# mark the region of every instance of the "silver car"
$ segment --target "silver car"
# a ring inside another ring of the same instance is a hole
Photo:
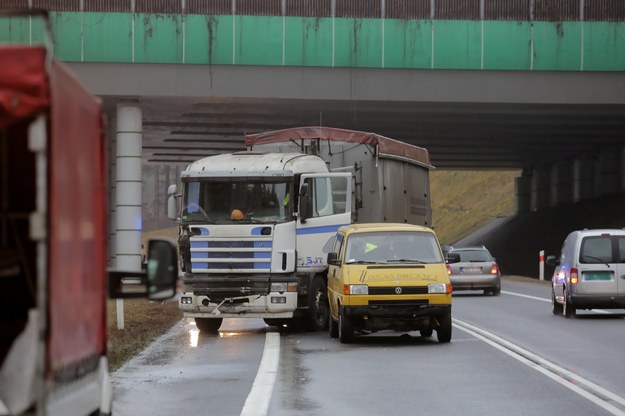
[[[625,229],[598,229],[596,230],[580,230],[571,232],[564,241],[559,258],[548,256],[547,263],[556,266],[552,279],[552,313],[557,314],[562,314],[567,318],[575,316],[577,309],[611,308],[625,308]]]
[[[450,247],[446,253],[447,266],[449,275],[453,290],[483,290],[484,294],[499,295],[501,291],[501,276],[500,271],[495,259],[483,245],[478,247],[468,247],[456,248]]]

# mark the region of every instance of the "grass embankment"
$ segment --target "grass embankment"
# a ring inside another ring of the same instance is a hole
[[[115,370],[143,349],[159,336],[165,332],[181,319],[182,315],[178,308],[177,302],[171,300],[166,302],[151,302],[145,299],[129,299],[124,301],[124,330],[117,330],[116,300],[108,300],[107,318],[109,349],[109,366],[111,371]],[[147,239],[155,237],[166,237],[175,240],[177,235],[177,228],[171,228],[144,233],[143,240],[147,248]]]
[[[498,216],[509,215],[514,212],[514,178],[520,174],[516,172],[502,172],[432,171],[431,176],[431,187],[433,218],[433,223],[441,244],[452,243],[476,230]],[[176,302],[157,303],[139,299],[124,301],[125,311],[125,329],[121,331],[116,329],[116,310],[115,301],[109,301],[108,318],[110,353],[110,367],[112,371],[118,368],[182,318]],[[177,227],[144,233],[144,242],[153,237],[166,237],[177,240]]]
[[[431,197],[433,217],[433,224],[441,245],[450,244],[468,235],[498,217],[512,215],[515,211],[514,186],[514,178],[521,174],[517,171],[435,171],[431,172]]]

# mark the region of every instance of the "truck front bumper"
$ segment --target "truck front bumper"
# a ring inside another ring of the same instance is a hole
[[[191,292],[183,292],[179,299],[179,307],[185,317],[249,317],[272,318],[289,318],[293,317],[293,313],[297,307],[297,292],[271,292],[265,295],[259,295],[241,296],[225,299],[219,303],[213,302],[206,296],[196,296]]]

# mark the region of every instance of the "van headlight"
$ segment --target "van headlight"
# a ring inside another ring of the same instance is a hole
[[[446,285],[442,283],[436,283],[434,284],[429,284],[428,287],[428,293],[431,294],[445,294],[446,292]]]
[[[366,285],[350,285],[350,294],[355,295],[368,295],[368,286]]]

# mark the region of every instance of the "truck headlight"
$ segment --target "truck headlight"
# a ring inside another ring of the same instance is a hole
[[[286,292],[287,290],[287,283],[285,282],[278,282],[274,283],[271,283],[270,291],[273,292]]]
[[[350,294],[353,295],[368,295],[368,286],[366,285],[350,285]]]
[[[441,283],[437,283],[435,284],[429,284],[428,287],[428,293],[433,294],[445,294],[446,292],[446,284]]]

